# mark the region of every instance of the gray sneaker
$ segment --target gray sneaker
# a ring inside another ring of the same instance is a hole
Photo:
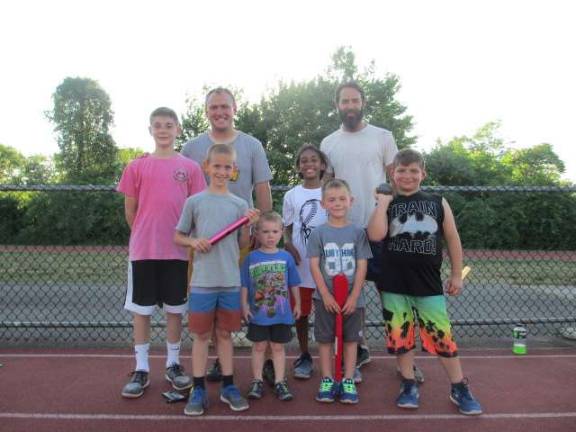
[[[292,400],[294,396],[293,395],[288,388],[287,381],[285,380],[275,384],[275,388],[274,391],[278,399],[282,401],[288,401]]]
[[[250,399],[261,399],[263,396],[264,391],[263,388],[263,382],[262,380],[254,379],[251,383],[250,388],[246,396]]]
[[[138,398],[144,394],[144,389],[149,386],[150,382],[149,377],[149,372],[138,370],[131,373],[131,377],[129,381],[123,388],[121,395],[126,398]]]
[[[357,366],[354,371],[353,380],[355,384],[359,384],[362,382],[363,378],[362,379],[362,374],[359,368]]]
[[[419,384],[423,384],[425,380],[424,374],[422,370],[415,365],[413,367],[414,373],[414,377],[415,381]],[[401,379],[403,378],[399,368],[397,365],[397,374]]]
[[[249,407],[248,401],[243,397],[241,396],[240,392],[236,386],[232,384],[225,387],[221,388],[220,395],[220,400],[223,402],[228,404],[233,411],[243,411],[248,409]]]
[[[165,377],[172,385],[174,389],[180,391],[188,389],[192,387],[193,383],[192,379],[184,373],[184,368],[179,364],[174,364],[166,369]]]
[[[313,362],[312,358],[309,353],[302,353],[299,357],[294,363],[294,377],[300,379],[310,379],[313,371]]]

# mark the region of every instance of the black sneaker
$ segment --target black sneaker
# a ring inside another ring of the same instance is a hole
[[[222,372],[218,357],[216,359],[212,365],[207,371],[206,376],[206,380],[210,382],[220,382],[222,379]]]
[[[149,386],[150,383],[149,378],[149,373],[146,371],[138,370],[131,373],[129,382],[124,386],[121,395],[126,398],[137,398],[143,395],[145,388]]]
[[[358,345],[357,352],[357,354],[356,367],[359,368],[371,362],[370,354],[369,350],[365,347]]]
[[[278,399],[282,401],[289,401],[293,399],[293,395],[290,391],[287,384],[286,380],[285,380],[275,384],[274,391]]]
[[[267,359],[264,363],[262,372],[264,381],[273,388],[275,385],[275,374],[273,361],[271,359]]]
[[[263,395],[263,382],[262,380],[254,379],[251,383],[249,391],[246,396],[250,399],[261,399]]]
[[[188,389],[192,387],[193,383],[192,379],[184,373],[184,368],[179,364],[175,363],[166,369],[165,377],[172,385],[174,389],[180,391]]]

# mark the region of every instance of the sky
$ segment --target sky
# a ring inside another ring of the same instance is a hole
[[[361,69],[374,60],[378,76],[391,72],[400,78],[401,89],[396,96],[414,118],[413,134],[418,137],[416,148],[428,150],[439,140],[446,141],[455,136],[470,135],[487,122],[501,121],[500,133],[507,145],[518,149],[548,142],[566,165],[566,178],[576,182],[576,129],[572,123],[576,112],[575,6],[568,0],[469,0],[465,1],[367,0],[319,2],[307,0],[276,1],[244,0],[197,1],[23,0],[3,4],[0,26],[0,143],[17,148],[24,154],[53,154],[58,150],[52,126],[43,114],[52,107],[51,95],[66,76],[94,78],[110,96],[116,121],[111,133],[119,147],[151,148],[153,144],[147,130],[148,114],[158,106],[169,106],[184,114],[186,97],[201,97],[203,86],[225,85],[243,89],[247,100],[257,101],[281,81],[304,81],[324,73],[335,50],[342,45],[352,48]]]

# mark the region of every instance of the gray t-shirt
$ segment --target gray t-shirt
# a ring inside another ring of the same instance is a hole
[[[356,270],[356,260],[361,259],[367,259],[372,257],[365,230],[352,223],[344,227],[335,227],[326,223],[313,230],[308,240],[307,248],[308,258],[315,257],[320,257],[320,270],[330,292],[333,292],[332,278],[338,274],[342,273],[347,277],[349,284],[349,293],[352,289]],[[357,307],[365,307],[364,295],[362,292],[357,302]],[[321,298],[317,289],[314,293],[314,298],[319,299]]]
[[[252,195],[254,185],[258,183],[267,182],[272,179],[272,175],[264,149],[260,141],[244,132],[238,131],[238,135],[232,144],[236,151],[236,163],[238,171],[238,178],[234,181],[229,181],[229,188],[232,193],[247,201],[250,207],[253,207],[253,200]],[[214,144],[207,132],[191,140],[185,144],[181,151],[182,155],[192,159],[201,164],[206,160],[208,149]]]
[[[245,201],[231,193],[223,195],[215,194],[206,190],[188,198],[185,203],[181,216],[175,230],[197,238],[209,238],[244,215],[248,207]],[[229,235],[213,246],[209,253],[195,252],[194,255],[191,285],[197,287],[240,287],[240,276],[238,264],[239,260],[239,231]]]

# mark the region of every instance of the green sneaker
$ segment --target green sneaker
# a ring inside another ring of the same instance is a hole
[[[341,384],[340,394],[339,399],[340,402],[346,404],[357,404],[359,401],[356,386],[353,379],[344,379]]]
[[[337,386],[333,379],[328,377],[324,377],[321,381],[320,386],[318,393],[316,397],[316,401],[326,403],[330,403],[334,402],[337,392]]]

